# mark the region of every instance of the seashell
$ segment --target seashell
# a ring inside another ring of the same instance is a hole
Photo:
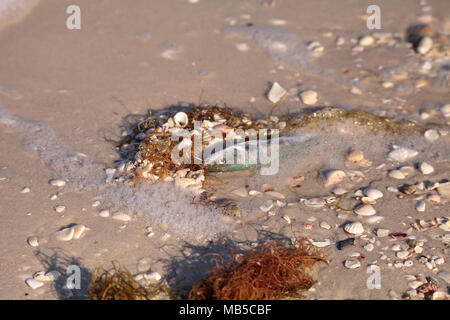
[[[28,286],[34,290],[35,290],[43,286],[44,284],[44,283],[33,278],[29,278],[25,281]]]
[[[354,210],[355,213],[361,216],[371,216],[376,214],[376,211],[373,206],[369,204],[364,204],[366,205],[363,205]]]
[[[80,239],[84,234],[87,229],[84,225],[77,225],[71,228],[75,229],[74,230],[73,239]]]
[[[419,212],[424,212],[426,208],[426,205],[424,201],[418,201],[416,204],[415,209]]]
[[[361,198],[361,202],[363,202],[365,204],[371,204],[371,205],[376,203],[376,200],[371,198],[372,197],[363,197]]]
[[[66,185],[66,182],[63,180],[58,179],[54,179],[49,181],[50,185],[60,187],[62,187]]]
[[[302,203],[306,206],[312,208],[321,208],[325,206],[326,202],[324,199],[318,198],[313,198],[309,199],[302,199]]]
[[[349,269],[353,269],[358,268],[361,266],[360,262],[356,259],[349,259],[344,262],[344,266]]]
[[[421,174],[427,175],[432,173],[433,171],[434,173],[434,168],[429,164],[425,162],[422,162],[419,167],[419,170],[423,173]]]
[[[56,233],[56,239],[60,241],[70,241],[73,237],[74,233],[74,229],[71,227],[69,228],[65,228],[57,232]]]
[[[288,215],[284,215],[283,218],[288,224],[291,224],[291,220],[289,216]]]
[[[120,212],[117,212],[112,215],[112,219],[120,221],[122,221],[126,222],[131,220],[131,217],[128,215],[124,213]]]
[[[325,187],[334,185],[340,183],[346,176],[345,172],[341,170],[331,170],[326,173]]]
[[[264,211],[262,212],[267,212],[273,208],[273,201],[269,200],[270,201],[266,201],[263,205],[260,206],[260,210]]]
[[[348,192],[345,188],[339,187],[338,187],[334,189],[333,188],[332,193],[339,196],[340,195],[346,194]]]
[[[183,128],[189,123],[189,119],[187,114],[183,112],[177,112],[173,118],[174,122],[177,127],[181,127]]]
[[[65,211],[66,207],[62,205],[59,205],[55,207],[54,210],[58,213],[63,213]]]
[[[418,155],[418,152],[415,150],[400,146],[394,145],[392,151],[388,154],[388,158],[394,161],[401,162],[403,162],[413,158]]]
[[[267,99],[271,102],[275,104],[282,100],[283,98],[287,93],[287,91],[281,86],[276,82],[275,81],[272,85],[272,86],[267,95]]]
[[[434,300],[446,300],[447,298],[447,294],[445,292],[441,291],[435,291],[432,295],[431,299]]]
[[[369,197],[374,200],[377,200],[383,197],[383,193],[379,190],[371,188],[368,188],[364,190],[364,194],[368,197]]]
[[[150,272],[146,274],[144,274],[144,278],[148,281],[159,281],[161,279],[161,275],[157,272],[155,271],[151,271],[153,272]]]
[[[398,251],[396,254],[396,256],[400,259],[406,259],[412,254],[408,251]]]
[[[427,196],[427,200],[434,203],[440,203],[440,199],[441,200],[439,195],[437,194],[431,194]]]
[[[346,224],[344,227],[344,232],[351,236],[358,236],[364,233],[364,229],[361,223],[359,222],[353,222]]]
[[[28,238],[27,241],[28,244],[33,247],[38,247],[39,245],[38,238],[36,236],[32,236]]]
[[[319,226],[324,229],[328,230],[332,228],[331,227],[326,221],[322,221]]]
[[[396,169],[394,170],[389,171],[388,176],[389,174],[389,177],[396,179],[405,179],[405,177],[406,177],[402,171]]]
[[[328,246],[332,244],[331,240],[327,239],[326,239],[323,241],[315,241],[311,239],[307,239],[311,242],[311,244],[319,248],[327,247]]]
[[[101,210],[98,215],[103,218],[105,218],[109,217],[110,213],[108,209],[103,209],[105,210]]]
[[[428,129],[424,134],[425,139],[429,142],[433,142],[437,140],[440,136],[438,132],[437,131],[433,129]]]
[[[256,190],[250,190],[249,193],[250,196],[256,196],[261,194],[262,193]]]
[[[350,151],[346,157],[347,160],[351,162],[360,162],[364,159],[364,155],[362,151],[355,149],[354,149]]]
[[[372,216],[368,217],[365,221],[370,224],[373,224],[381,222],[384,218],[381,216]]]

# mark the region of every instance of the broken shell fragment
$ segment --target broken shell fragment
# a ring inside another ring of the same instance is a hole
[[[57,232],[55,236],[58,241],[70,241],[73,237],[74,233],[74,229],[71,227],[69,228],[65,228]]]
[[[340,183],[346,176],[345,172],[341,170],[331,170],[326,173],[325,187],[330,186]]]
[[[302,199],[301,202],[306,206],[312,208],[321,208],[325,206],[326,205],[326,201],[324,199],[318,198],[312,198],[310,199]]]
[[[87,228],[83,225],[77,225],[73,227],[72,227],[74,231],[72,239],[80,239],[84,234],[87,230]]]
[[[282,100],[283,98],[287,93],[287,92],[281,85],[276,82],[274,82],[272,86],[267,95],[267,99],[274,104],[275,104]]]
[[[344,266],[349,269],[353,269],[358,268],[362,265],[361,264],[357,259],[349,259],[344,262]]]

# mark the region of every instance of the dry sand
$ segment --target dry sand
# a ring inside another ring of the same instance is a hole
[[[432,58],[433,73],[420,75],[417,71],[422,58],[405,41],[405,31],[422,14],[430,14],[434,19],[432,25],[443,34],[448,44],[450,17],[450,3],[446,1],[381,1],[382,31],[397,34],[395,45],[374,45],[352,56],[353,39],[374,32],[367,29],[364,14],[371,1],[277,1],[274,8],[262,6],[262,1],[201,1],[192,5],[187,0],[165,1],[133,1],[133,6],[124,1],[78,1],[82,14],[81,30],[67,30],[65,10],[73,1],[43,0],[19,20],[0,29],[0,105],[10,114],[25,120],[42,121],[54,129],[57,139],[74,150],[86,154],[91,161],[110,165],[119,157],[111,144],[102,137],[119,137],[125,118],[130,114],[145,115],[149,108],[160,109],[183,103],[222,103],[255,114],[268,114],[274,106],[264,96],[271,82],[277,81],[291,93],[277,107],[275,114],[299,111],[307,107],[299,101],[298,92],[309,88],[319,93],[317,106],[326,105],[360,108],[377,113],[426,122],[418,114],[427,108],[436,114],[427,122],[438,122],[443,129],[448,122],[439,111],[449,100],[448,57]],[[55,177],[51,168],[46,168],[37,156],[24,150],[21,137],[13,130],[0,127],[0,204],[0,299],[48,299],[83,298],[92,269],[115,260],[136,273],[151,269],[165,276],[174,268],[178,278],[191,285],[208,266],[204,254],[224,251],[221,243],[187,243],[175,236],[164,242],[164,226],[154,226],[156,236],[147,239],[146,220],[135,216],[129,223],[98,217],[99,208],[92,208],[93,194],[50,186],[48,181]],[[428,148],[426,142],[416,145],[421,154],[407,165],[426,160],[435,167],[435,173],[426,177],[417,172],[404,182],[386,179],[386,169],[399,166],[383,158],[389,149],[368,145],[365,150],[373,165],[361,182],[348,182],[351,191],[370,185],[383,191],[385,197],[375,207],[384,220],[378,225],[364,224],[369,238],[375,237],[375,249],[369,253],[361,247],[369,241],[358,240],[354,247],[339,252],[333,244],[324,249],[331,263],[318,269],[317,279],[320,283],[306,297],[313,299],[388,299],[391,288],[400,295],[409,288],[405,274],[431,276],[439,283],[440,290],[447,291],[447,283],[415,258],[413,267],[388,267],[389,261],[379,260],[382,251],[393,264],[397,259],[390,247],[394,244],[389,238],[377,239],[371,231],[380,227],[396,232],[405,232],[413,220],[448,216],[448,199],[442,198],[439,204],[428,204],[424,214],[414,211],[415,200],[400,201],[385,187],[427,180],[439,181],[449,178],[449,136],[441,136],[436,148]],[[294,218],[293,228],[299,234],[317,240],[330,239],[334,242],[346,238],[340,225],[346,221],[337,217],[338,213],[310,210],[298,203],[298,198],[330,194],[317,179],[317,171],[332,163],[331,159],[345,156],[343,147],[333,152],[319,149],[317,156],[305,163],[290,167],[289,174],[306,176],[305,182],[294,192],[281,184],[281,178],[267,178],[295,204],[273,218],[259,212],[258,206],[234,197],[235,201],[256,214],[245,217],[229,236],[241,248],[274,238],[292,237],[292,230],[280,216],[287,214]],[[292,33],[301,41],[319,41],[325,50],[312,64],[348,80],[359,77],[362,95],[357,95],[325,73],[307,72],[287,59],[276,60],[255,41],[239,35],[224,35],[223,26],[252,24],[257,28],[270,26],[273,19],[285,20],[282,30]],[[34,291],[25,284],[25,279],[38,271],[60,268],[55,262],[82,265],[82,290],[57,290],[49,283]],[[418,240],[426,240],[424,253],[443,257],[446,262],[437,269],[449,272],[448,244],[437,238],[449,234],[441,228],[427,232],[412,232]],[[257,190],[266,179],[246,174],[224,174],[216,192],[225,195],[246,184]],[[81,240],[58,242],[53,237],[58,229],[72,223],[84,224],[90,229]],[[368,290],[366,269],[370,263],[381,266],[381,289]],[[366,255],[360,268],[349,270],[342,265],[353,251]],[[382,88],[379,82],[397,73],[407,74],[406,80],[397,80],[393,89]],[[39,248],[30,247],[26,240],[33,235],[40,238]],[[175,51],[174,60],[160,57],[168,48]],[[249,50],[243,53],[235,48],[237,43],[247,43]],[[320,221],[327,221],[333,228],[327,231],[319,227]],[[66,211],[60,215],[54,211],[56,205],[66,205]],[[393,72],[377,73],[380,67],[394,67]],[[424,88],[414,88],[418,80],[428,80]],[[62,194],[54,202],[48,198],[59,190]],[[346,40],[342,46],[335,45],[338,35]],[[388,165],[382,170],[375,170],[376,166],[384,162]],[[25,194],[19,192],[27,186],[31,191]],[[306,222],[312,225],[312,230],[303,228]],[[349,219],[358,219],[350,212]]]

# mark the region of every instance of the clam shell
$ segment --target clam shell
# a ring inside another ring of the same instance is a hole
[[[183,112],[177,112],[173,118],[174,121],[176,126],[180,127],[184,127],[183,128],[189,123],[189,119],[187,114]]]
[[[73,239],[77,239],[81,238],[87,229],[84,225],[77,225],[73,227],[74,230]]]
[[[36,236],[32,236],[27,239],[28,244],[33,247],[37,247],[39,246],[39,242],[37,237]]]
[[[364,204],[366,205],[363,205],[354,210],[355,213],[361,216],[371,216],[376,214],[376,211],[373,206],[369,204]]]
[[[399,146],[394,145],[392,151],[388,154],[388,158],[389,158],[394,161],[403,162],[413,158],[418,155],[418,151]]]
[[[312,208],[321,208],[325,206],[326,202],[324,199],[318,198],[313,198],[309,199],[305,199],[301,202],[306,206]]]
[[[353,222],[346,224],[344,227],[344,231],[348,234],[352,236],[357,236],[362,234],[363,232],[364,234],[364,229],[361,223],[359,222]]]
[[[374,200],[377,200],[383,197],[383,193],[379,190],[372,188],[368,188],[364,190],[364,194],[368,197]]]
[[[74,228],[66,228],[61,230],[56,233],[56,239],[60,241],[69,241],[73,238],[74,232]]]

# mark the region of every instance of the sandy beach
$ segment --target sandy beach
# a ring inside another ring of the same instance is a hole
[[[377,1],[381,11],[381,30],[368,30],[366,9],[372,1],[328,0],[164,1],[77,0],[81,12],[80,29],[68,30],[66,10],[74,1],[54,0],[0,2],[0,299],[85,299],[93,270],[99,266],[109,267],[114,260],[145,282],[147,273],[157,274],[170,285],[193,286],[213,265],[212,255],[245,251],[272,240],[290,241],[296,237],[305,237],[323,250],[330,264],[321,264],[313,271],[317,283],[304,294],[305,299],[449,299],[450,189],[450,2],[437,0],[403,0]],[[306,138],[294,144],[296,150],[281,159],[276,174],[262,176],[258,170],[210,173],[202,187],[219,203],[223,200],[239,214],[226,215],[224,210],[195,203],[195,191],[178,187],[172,182],[147,183],[135,188],[122,181],[111,182],[128,152],[117,142],[130,136],[130,141],[140,141],[129,132],[152,112],[183,109],[205,104],[223,106],[261,118],[270,114],[278,124],[285,114],[333,114],[323,107],[364,111],[364,122],[352,112],[309,127],[294,129],[293,136]],[[70,264],[81,267],[81,288],[63,288]],[[61,240],[57,232],[77,225],[85,226],[79,239]],[[29,282],[37,272],[59,271],[59,280]],[[269,98],[275,82],[284,90],[275,104]],[[371,288],[374,269],[380,277]],[[407,125],[390,127],[394,120]],[[301,177],[293,187],[293,177]]]

